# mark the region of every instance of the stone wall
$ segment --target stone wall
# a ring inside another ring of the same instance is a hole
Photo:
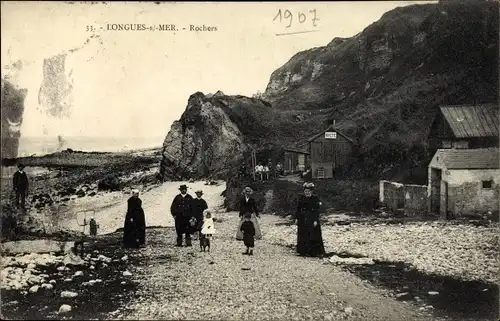
[[[427,204],[428,200],[427,195],[427,186],[423,185],[406,185],[399,183],[382,180],[379,184],[379,201],[385,205],[390,211],[395,211],[403,209],[405,213],[405,216],[418,216],[427,214]]]

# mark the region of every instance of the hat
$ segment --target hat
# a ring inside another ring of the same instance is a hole
[[[312,189],[316,186],[312,183],[304,183],[303,186],[304,189]]]
[[[139,190],[137,189],[132,189],[131,193],[132,191],[132,194],[139,194]]]
[[[250,186],[246,186],[244,189],[244,191],[246,190],[250,190],[248,191],[253,192],[253,190]]]
[[[21,169],[26,167],[24,166],[26,165],[24,165],[20,163],[20,165],[19,163],[17,167]]]
[[[181,185],[179,188],[179,190],[187,190],[187,186],[185,185]]]
[[[203,191],[202,190],[198,190],[194,192],[197,194],[203,194]]]

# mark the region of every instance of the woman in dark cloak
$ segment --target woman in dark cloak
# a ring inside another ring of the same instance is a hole
[[[297,222],[297,244],[296,248],[297,252],[300,256],[317,257],[322,257],[325,253],[320,222],[319,219],[319,212],[321,203],[318,197],[312,194],[312,189],[314,188],[314,184],[310,183],[306,183],[304,186],[304,195],[301,195],[298,202],[297,211],[295,218]]]
[[[133,190],[133,194],[128,200],[128,207],[124,225],[123,244],[124,248],[136,248],[141,247],[145,245],[145,216],[138,190]]]
[[[243,233],[240,228],[245,220],[245,214],[250,213],[251,217],[250,221],[253,223],[255,230],[255,234],[254,238],[259,241],[262,237],[259,223],[257,219],[261,217],[257,208],[255,199],[251,195],[253,194],[253,190],[250,186],[246,186],[243,191],[243,197],[240,198],[239,205],[239,211],[240,223],[239,221],[236,237],[237,240],[243,240]]]

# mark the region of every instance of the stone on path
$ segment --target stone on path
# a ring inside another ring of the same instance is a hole
[[[70,291],[65,291],[61,292],[61,297],[64,298],[73,298],[78,296],[78,293]]]
[[[62,305],[60,306],[62,307],[60,307],[58,312],[61,313],[66,313],[71,311],[72,309],[70,305],[64,304]]]
[[[34,293],[38,292],[39,288],[39,286],[37,285],[33,285],[35,286],[32,286],[29,290],[30,293]]]
[[[344,312],[348,314],[352,314],[353,310],[353,308],[351,307],[346,307],[344,310]]]
[[[51,284],[49,284],[45,283],[47,284],[42,284],[41,288],[42,286],[42,288],[47,290],[51,290],[53,289],[53,285]]]

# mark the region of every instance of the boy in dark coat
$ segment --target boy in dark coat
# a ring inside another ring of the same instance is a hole
[[[28,191],[29,183],[27,175],[24,171],[25,166],[22,164],[18,164],[18,171],[14,173],[13,178],[13,188],[15,193],[16,199],[16,208],[20,205],[23,210],[25,209],[25,201]]]
[[[187,194],[187,185],[181,185],[179,189],[181,194],[176,195],[172,203],[171,208],[171,213],[175,220],[175,225],[177,236],[177,246],[182,246],[183,235],[185,235],[186,246],[192,246],[191,240],[190,229],[190,220],[193,215],[193,199],[191,195]]]
[[[243,233],[243,240],[244,244],[247,248],[245,252],[242,254],[249,255],[253,255],[255,229],[254,225],[251,220],[251,214],[247,212],[244,216],[245,219],[242,224],[240,229]]]

